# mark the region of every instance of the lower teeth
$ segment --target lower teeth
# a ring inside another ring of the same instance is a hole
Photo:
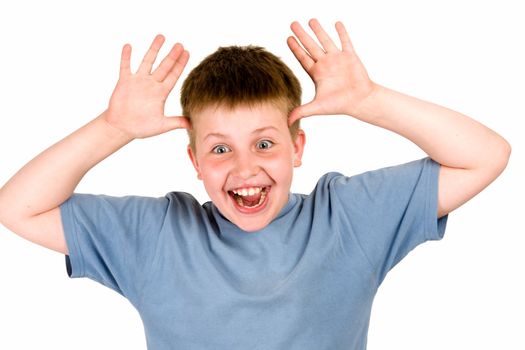
[[[260,206],[263,202],[266,196],[266,189],[263,189],[261,192],[261,196],[257,204],[250,206],[245,205],[243,201],[241,196],[237,195],[235,195],[235,198],[239,206],[250,208],[254,208]]]

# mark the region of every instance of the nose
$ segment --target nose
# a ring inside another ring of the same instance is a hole
[[[233,167],[233,174],[241,179],[248,179],[258,174],[260,168],[258,164],[258,161],[256,156],[249,152],[245,152],[239,153],[238,151],[235,157]]]

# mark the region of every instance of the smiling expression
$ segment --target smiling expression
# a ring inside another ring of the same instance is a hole
[[[287,203],[293,174],[293,168],[300,165],[305,139],[304,131],[300,130],[294,142],[290,134],[286,116],[280,108],[270,103],[262,103],[255,106],[239,106],[232,109],[225,107],[209,107],[193,115],[193,128],[195,139],[195,151],[188,147],[188,152],[199,177],[202,181],[210,198],[221,214],[244,231],[257,231],[268,225],[279,213]]]

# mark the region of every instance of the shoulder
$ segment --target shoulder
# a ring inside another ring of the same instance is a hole
[[[133,195],[119,196],[115,196],[103,194],[93,194],[75,193],[61,206],[64,214],[85,215],[94,215],[106,217],[114,216],[123,217],[134,217],[163,216],[170,212],[176,211],[192,212],[201,207],[198,201],[190,194],[183,192],[170,192],[161,197],[154,197]]]
[[[166,219],[176,223],[176,225],[186,229],[188,227],[197,227],[207,226],[211,222],[215,222],[212,202],[209,201],[201,204],[192,194],[185,192],[168,192],[162,200],[166,201]]]
[[[170,192],[166,194],[163,198],[159,198],[160,200],[164,200],[168,203],[174,205],[192,206],[191,207],[197,206],[201,206],[197,199],[191,194],[186,192],[177,192],[173,191],[175,192]]]
[[[439,170],[439,164],[428,157],[396,165],[384,167],[349,176],[336,172],[330,172],[322,176],[319,180],[316,187],[321,189],[332,188],[340,186],[364,185],[371,186],[387,182],[403,182],[412,181],[424,175],[436,176]]]
[[[313,200],[325,202],[330,201],[345,206],[357,206],[361,208],[367,204],[386,204],[393,205],[400,200],[411,197],[414,192],[427,193],[433,192],[437,188],[439,172],[439,164],[429,158],[424,158],[405,163],[381,168],[350,176],[335,172],[327,173],[321,177],[311,195]]]

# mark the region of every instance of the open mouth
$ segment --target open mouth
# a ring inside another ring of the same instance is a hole
[[[261,207],[266,201],[267,195],[271,187],[249,187],[247,188],[241,188],[229,191],[227,192],[237,205],[238,207],[246,209],[251,210]]]

